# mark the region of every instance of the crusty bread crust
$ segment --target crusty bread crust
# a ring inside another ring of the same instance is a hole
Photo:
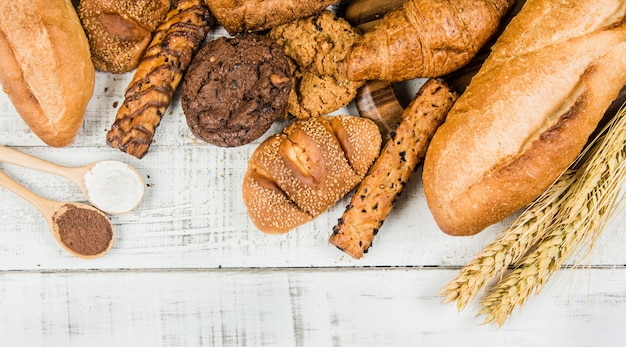
[[[321,11],[339,0],[204,0],[220,24],[232,35],[243,32],[252,32],[265,30],[302,18],[310,16]]]
[[[374,122],[364,118],[348,116],[324,116],[297,121],[289,126],[281,133],[270,137],[257,148],[249,160],[249,165],[243,183],[242,194],[251,220],[259,230],[268,233],[284,233],[313,219],[333,205],[361,181],[380,151],[381,137],[377,127]]]
[[[438,77],[455,71],[469,62],[497,31],[503,18],[516,2],[511,0],[406,0],[402,7],[386,14],[373,30],[365,33],[355,44],[346,56],[345,67],[348,79],[355,81],[366,80],[402,81],[415,78]]]
[[[472,235],[499,221],[531,202],[566,169],[580,152],[610,104],[626,82],[626,24],[623,19],[624,1],[603,0],[601,5],[592,0],[553,3],[541,0],[529,0],[495,44],[492,53],[448,115],[447,119],[434,136],[425,159],[423,177],[425,194],[429,207],[442,231],[452,235]]]
[[[66,146],[72,143],[83,122],[85,110],[93,92],[95,77],[94,67],[90,59],[88,42],[70,0],[17,0],[0,2],[0,78],[0,82],[18,112],[32,131],[48,145],[56,147]]]
[[[131,71],[137,67],[145,51],[151,42],[152,36],[167,14],[170,7],[170,0],[81,0],[77,8],[78,14],[89,41],[91,52],[91,57],[96,69],[107,72],[120,73]]]
[[[424,84],[404,111],[398,125],[385,143],[380,155],[375,161],[362,181],[359,185],[329,238],[329,242],[356,259],[361,258],[368,250],[401,193],[423,158],[430,140],[438,127],[444,120],[447,113],[459,96],[442,79],[429,79]]]

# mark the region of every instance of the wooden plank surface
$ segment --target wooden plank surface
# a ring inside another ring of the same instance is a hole
[[[620,346],[626,336],[623,326],[626,310],[624,278],[626,274],[623,268],[568,271],[561,272],[539,297],[533,298],[520,314],[516,312],[509,323],[499,330],[479,324],[472,310],[457,312],[453,306],[443,306],[434,294],[441,283],[455,274],[449,270],[406,268],[370,269],[297,269],[145,271],[7,272],[0,274],[0,327],[0,339],[5,346],[313,346]]]
[[[458,314],[452,305],[442,305],[436,291],[512,220],[513,216],[473,237],[457,238],[444,235],[437,227],[425,204],[418,170],[364,258],[356,261],[327,243],[332,228],[349,200],[349,196],[312,222],[284,235],[267,235],[256,230],[247,217],[241,197],[241,183],[249,155],[264,138],[282,129],[285,123],[277,122],[259,141],[237,148],[220,148],[198,141],[188,130],[178,94],[156,132],[155,141],[147,155],[140,160],[106,146],[105,136],[123,99],[123,91],[133,74],[115,75],[97,73],[95,92],[75,144],[65,148],[49,148],[36,138],[19,117],[5,94],[0,92],[0,144],[64,165],[80,166],[96,160],[115,159],[134,165],[146,180],[146,196],[136,211],[111,217],[117,235],[112,250],[101,259],[86,261],[69,256],[57,245],[38,211],[9,191],[0,188],[0,342],[7,346],[195,346],[199,345],[240,346],[447,346],[456,344],[490,346],[619,346],[626,336],[621,324],[626,316],[626,253],[623,248],[626,220],[623,215],[613,222],[581,269],[561,271],[540,296],[534,298],[500,330],[480,325],[471,308]],[[66,179],[0,163],[0,168],[37,193],[50,199],[85,202],[77,187]],[[419,80],[404,84],[411,94],[419,85]],[[354,104],[335,113],[356,114]],[[225,34],[218,28],[211,37]]]

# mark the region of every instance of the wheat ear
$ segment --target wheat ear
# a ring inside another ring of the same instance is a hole
[[[462,268],[454,279],[449,282],[441,289],[440,294],[445,304],[456,300],[457,310],[465,308],[492,279],[502,274],[510,265],[519,261],[547,231],[546,227],[555,216],[558,211],[558,207],[564,198],[564,193],[573,181],[575,171],[569,169],[547,190],[506,229],[492,242],[488,245],[467,264]]]
[[[482,308],[478,315],[486,315],[484,323],[492,322],[501,327],[516,307],[520,307],[533,293],[538,294],[554,272],[560,268],[567,259],[584,245],[588,245],[586,253],[590,252],[599,236],[605,228],[612,214],[620,203],[621,190],[626,180],[626,109],[621,109],[611,123],[603,137],[594,144],[588,158],[577,171],[574,177],[575,181],[566,191],[554,221],[547,226],[549,230],[532,251],[525,256],[516,268],[504,277],[481,302]]]

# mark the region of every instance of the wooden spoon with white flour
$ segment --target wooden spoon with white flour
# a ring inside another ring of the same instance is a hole
[[[100,210],[112,214],[117,214],[131,211],[141,203],[144,193],[144,180],[137,170],[127,164],[118,161],[108,160],[95,162],[82,167],[64,167],[4,146],[0,146],[0,161],[19,166],[61,176],[69,179],[76,184],[91,203]]]

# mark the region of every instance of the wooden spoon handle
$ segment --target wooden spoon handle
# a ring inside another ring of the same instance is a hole
[[[404,4],[405,0],[388,0],[384,1],[378,0],[353,0],[348,4],[344,17],[350,24],[358,28],[363,32],[371,31],[375,26],[386,13],[399,8]]]
[[[5,146],[0,146],[0,161],[11,164],[43,172],[65,177],[70,179],[77,183],[80,182],[79,178],[83,178],[80,172],[81,168],[71,168],[62,166],[36,157]]]
[[[34,193],[19,183],[2,171],[0,171],[0,185],[11,191],[17,195],[21,197],[30,203],[34,206],[47,218],[51,217],[55,210],[56,202],[45,198]]]
[[[390,132],[394,131],[401,118],[404,108],[399,101],[390,82],[372,80],[367,82],[364,86],[360,88],[355,99],[355,103],[359,112],[362,117],[367,118],[375,122],[380,131],[384,141],[388,139]]]

